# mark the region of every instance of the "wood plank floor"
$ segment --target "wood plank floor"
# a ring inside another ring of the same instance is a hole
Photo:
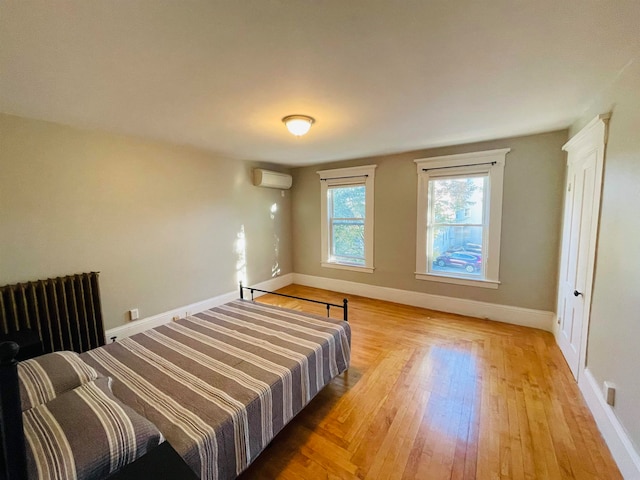
[[[302,412],[286,427],[243,475],[241,479],[546,479],[617,479],[621,476],[551,334],[538,330],[433,311],[354,296],[346,295],[349,300],[352,335],[351,368],[322,390]],[[345,295],[291,284],[279,292],[339,303]],[[263,296],[259,301],[326,315],[325,307],[273,296]],[[339,318],[342,313],[336,308],[332,315]]]

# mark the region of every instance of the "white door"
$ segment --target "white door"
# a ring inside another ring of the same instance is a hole
[[[557,341],[576,380],[585,366],[589,316],[598,224],[606,127],[605,121],[609,118],[597,117],[598,122],[592,122],[563,147],[568,153],[568,168],[565,195],[564,218],[558,304],[558,314],[559,328],[557,332]]]

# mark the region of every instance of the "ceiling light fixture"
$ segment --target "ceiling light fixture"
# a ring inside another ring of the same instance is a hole
[[[309,130],[311,126],[315,121],[312,117],[304,115],[290,115],[283,118],[282,120],[285,125],[291,134],[298,136],[302,136],[306,134]]]

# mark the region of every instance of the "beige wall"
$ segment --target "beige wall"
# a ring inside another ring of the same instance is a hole
[[[291,272],[290,219],[290,191],[283,199],[279,190],[253,187],[250,180],[251,163],[217,158],[197,150],[127,137],[79,130],[45,122],[0,115],[0,285],[91,270],[101,271],[101,287],[106,329],[124,324],[128,309],[139,308],[142,318],[235,290],[238,256],[235,248],[237,237],[243,226],[246,237],[246,262],[249,283],[270,279],[277,264],[282,274]],[[275,203],[277,211],[272,218],[271,208]]]
[[[295,168],[292,207],[294,272],[414,291],[555,312],[558,256],[565,160],[561,147],[567,141],[567,130],[550,133],[356,160],[313,167]],[[508,155],[505,171],[500,269],[501,286],[496,290],[416,280],[415,276],[417,175],[414,160],[419,158],[501,148],[512,148]],[[375,272],[371,274],[324,268],[320,266],[320,182],[316,170],[377,163],[375,182]]]
[[[609,138],[606,151],[598,245],[588,342],[587,365],[600,386],[606,380],[614,382],[617,388],[614,411],[635,444],[636,450],[640,453],[640,305],[639,297],[640,291],[640,215],[637,210],[640,203],[640,62],[628,66],[619,78],[599,98],[595,99],[590,110],[571,128],[574,134],[598,113],[612,112],[609,127]]]

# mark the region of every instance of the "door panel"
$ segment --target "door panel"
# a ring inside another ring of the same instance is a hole
[[[575,284],[577,257],[576,253],[578,249],[579,237],[578,232],[582,206],[581,206],[583,183],[574,166],[570,166],[567,178],[567,199],[565,210],[564,238],[567,245],[567,249],[563,258],[561,288],[561,300],[562,308],[560,312],[560,332],[559,345],[575,377],[579,361],[579,349],[574,341],[575,308],[573,294],[569,294]]]
[[[572,158],[567,177],[567,201],[565,205],[565,220],[563,236],[566,247],[563,251],[563,261],[561,273],[560,310],[559,308],[560,326],[558,342],[573,374],[577,378],[581,362],[584,362],[582,348],[584,325],[589,320],[585,316],[585,301],[590,295],[591,282],[589,265],[591,248],[591,235],[594,216],[594,199],[596,195],[597,163],[597,150],[588,150],[577,153],[577,158]]]

